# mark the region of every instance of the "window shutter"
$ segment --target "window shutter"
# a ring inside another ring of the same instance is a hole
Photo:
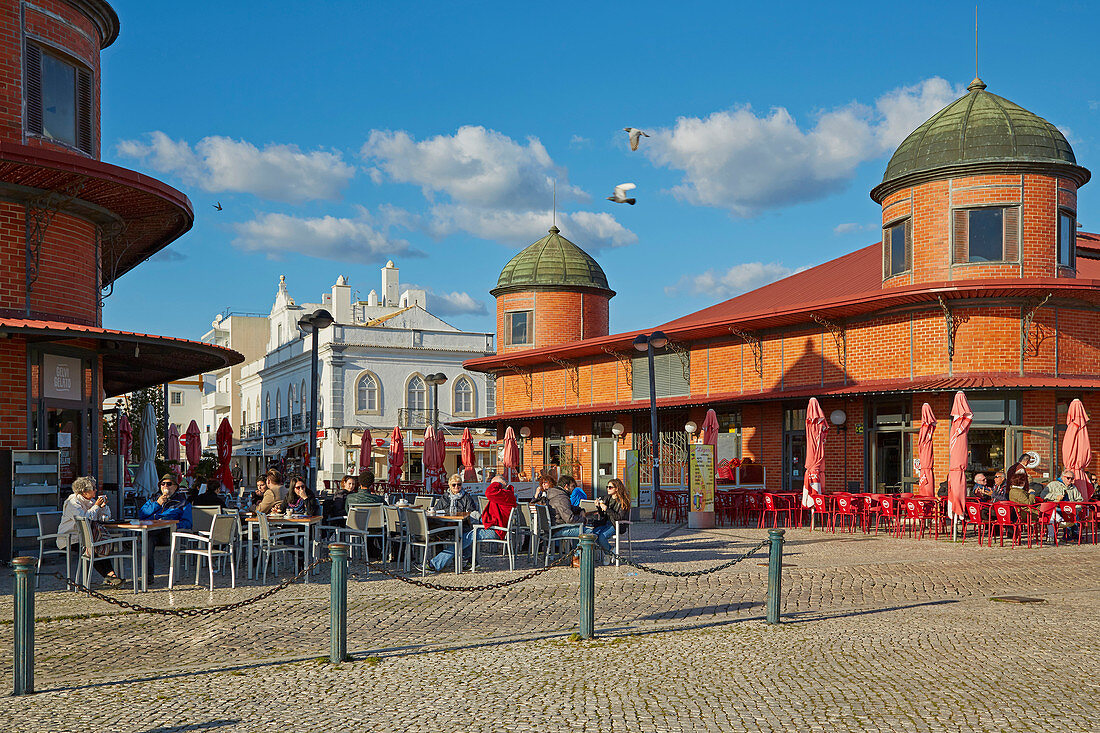
[[[671,358],[675,355],[667,354],[655,355],[654,365],[655,377],[656,393],[658,397],[668,397],[671,393]]]
[[[690,384],[688,379],[685,375],[684,363],[681,360],[680,355],[672,353],[667,355],[669,360],[669,396],[685,396],[690,394]],[[690,352],[684,357],[688,359],[689,369],[687,370],[690,374]]]
[[[1004,238],[1003,237],[1004,252],[1003,257],[1006,262],[1015,262],[1019,261],[1020,255],[1019,232],[1019,225],[1020,207],[1012,206],[1004,209],[1003,216]]]
[[[41,63],[41,50],[33,44],[26,43],[26,69],[25,92],[26,120],[26,130],[31,133],[40,135],[43,131],[42,108]]]
[[[911,270],[913,266],[912,257],[912,220],[910,219],[905,222],[905,257],[904,270],[906,271]]]
[[[956,263],[964,263],[969,261],[968,244],[968,220],[969,212],[966,210],[957,210],[953,212],[953,261]]]
[[[890,240],[891,230],[887,228],[883,230],[882,242],[883,252],[883,279],[890,277],[892,273],[891,264],[891,244]]]
[[[77,147],[90,155],[93,154],[92,115],[92,76],[89,71],[82,69],[77,69]]]
[[[633,358],[632,363],[632,399],[636,400],[649,399],[649,377],[648,360],[647,356],[642,356]]]

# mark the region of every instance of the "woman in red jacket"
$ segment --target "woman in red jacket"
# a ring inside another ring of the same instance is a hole
[[[486,527],[506,527],[512,510],[518,506],[513,487],[507,484],[502,476],[495,476],[484,492],[488,503],[483,512],[471,512],[470,518]],[[478,539],[505,539],[505,531],[481,528],[468,530],[463,537],[463,558],[469,560],[472,554],[472,547],[474,539],[474,532],[479,532]],[[442,572],[454,559],[454,546],[448,545],[429,561],[430,566],[434,572]]]

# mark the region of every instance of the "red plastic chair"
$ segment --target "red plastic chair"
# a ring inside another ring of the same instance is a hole
[[[1071,525],[1077,527],[1077,543],[1080,544],[1084,530],[1084,524],[1088,515],[1088,505],[1083,503],[1071,502],[1059,502],[1058,506],[1058,510],[1066,524],[1067,529]]]
[[[990,513],[988,505],[978,502],[967,502],[966,507],[966,514],[962,523],[962,539],[965,544],[968,527],[972,525],[977,527],[979,546],[983,543],[984,537],[991,523]],[[987,511],[983,517],[983,509]]]
[[[762,516],[763,508],[763,500],[759,492],[755,491],[745,492],[743,499],[743,521],[746,526],[760,526],[759,521],[753,522]]]
[[[815,516],[820,516],[822,520],[820,525],[823,531],[828,527],[831,531],[835,532],[835,507],[834,502],[830,496],[819,494],[813,494],[811,497],[814,503],[814,512]]]
[[[885,495],[878,498],[880,510],[880,520],[886,520],[890,533],[896,537],[900,537],[901,529],[900,515],[901,509],[901,502],[895,496]]]
[[[1024,527],[1024,521],[1018,513],[1014,511],[1014,506],[1012,502],[996,502],[992,505],[990,525],[988,535],[988,546],[992,546],[993,536],[993,530],[996,529],[1002,548],[1003,546],[1004,534],[1006,529],[1011,532],[1012,540],[1012,546],[1020,545],[1021,531]],[[1028,536],[1028,545],[1030,548],[1030,530]]]
[[[850,532],[854,531],[856,525],[862,525],[862,519],[860,508],[853,497],[846,495],[837,495],[835,499],[836,508],[834,518],[834,531],[837,524],[843,522],[846,529]]]
[[[774,516],[774,522],[773,527],[778,527],[779,518],[781,514],[784,515],[784,527],[791,527],[793,522],[793,514],[794,508],[788,499],[771,493],[764,493],[763,497],[764,509],[760,516],[759,527],[766,527],[767,516],[770,514]]]
[[[938,525],[935,521],[934,504],[913,498],[904,499],[904,505],[906,524],[906,532],[908,537],[912,537],[916,525],[917,539],[922,539],[926,526],[930,523],[934,524],[936,538],[938,539]]]
[[[864,531],[869,533],[871,524],[871,519],[874,518],[877,533],[881,519],[881,515],[882,509],[878,495],[868,494],[857,495],[862,504],[862,510],[864,525]]]

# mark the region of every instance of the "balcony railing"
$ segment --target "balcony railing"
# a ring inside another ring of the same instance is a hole
[[[303,429],[303,415],[299,413],[291,416],[291,430],[296,432]]]
[[[422,430],[432,424],[433,413],[431,409],[421,409],[399,408],[398,413],[398,428],[403,429]],[[440,426],[454,419],[452,415],[441,410],[438,413],[438,419]]]
[[[297,413],[289,416],[283,416],[247,425],[242,431],[244,439],[264,437],[266,431],[266,437],[272,437],[294,433],[305,432],[310,424],[310,413]]]

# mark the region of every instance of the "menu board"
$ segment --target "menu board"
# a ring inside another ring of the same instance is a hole
[[[625,450],[625,469],[623,479],[626,487],[630,494],[632,506],[652,508],[653,504],[652,487],[641,488],[640,484],[639,461],[639,450]]]
[[[689,476],[690,506],[692,512],[713,512],[716,476],[715,446],[704,444],[694,444],[689,447]]]
[[[49,399],[60,399],[78,401],[82,401],[82,381],[83,375],[82,362],[79,358],[75,358],[46,354],[43,358],[43,375],[42,379],[44,396]]]

